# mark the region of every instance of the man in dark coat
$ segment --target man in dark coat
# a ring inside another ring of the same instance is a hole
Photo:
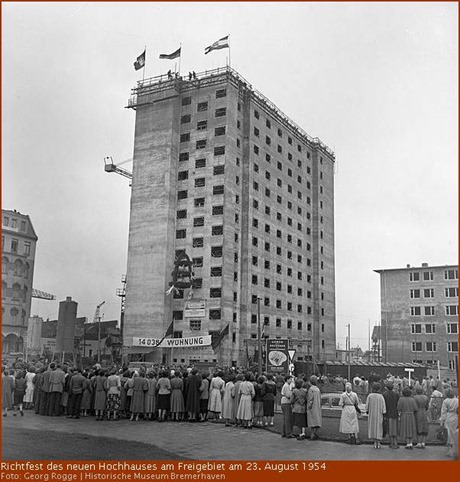
[[[385,431],[388,433],[390,441],[390,448],[399,448],[397,441],[397,427],[398,413],[397,406],[399,397],[399,393],[394,390],[394,385],[392,381],[387,381],[385,385],[386,390],[383,395],[385,400],[386,412],[384,416],[384,431],[383,435],[385,436]]]
[[[40,408],[40,415],[50,415],[50,381],[51,373],[55,368],[55,364],[51,363],[48,368],[43,374],[42,389],[42,394]]]
[[[201,378],[198,373],[198,369],[192,369],[191,373],[187,378],[187,382],[185,387],[186,395],[186,410],[189,416],[189,421],[197,421],[197,416],[200,411],[200,392]]]

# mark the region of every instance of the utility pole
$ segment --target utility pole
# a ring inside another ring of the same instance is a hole
[[[348,360],[348,374],[347,379],[348,377],[348,382],[351,382],[351,349],[350,330],[350,325],[349,323],[345,326],[347,326],[347,342],[348,346],[347,350]]]
[[[259,377],[262,373],[262,353],[261,334],[261,330],[260,309],[260,302],[261,298],[259,296],[257,299],[258,312],[257,323],[258,345],[258,371]]]
[[[104,301],[98,305],[97,306],[95,314],[95,320],[98,324],[98,350],[97,359],[99,364],[100,364],[101,354],[101,348],[100,344],[101,340],[101,318],[100,309],[105,303],[105,301]]]

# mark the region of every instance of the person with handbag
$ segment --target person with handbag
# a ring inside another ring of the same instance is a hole
[[[361,413],[358,407],[359,399],[356,393],[352,391],[352,383],[347,382],[345,386],[345,392],[341,394],[340,403],[342,410],[339,427],[339,432],[341,433],[348,434],[349,438],[348,443],[358,445],[362,443],[359,440],[359,430],[358,413]]]

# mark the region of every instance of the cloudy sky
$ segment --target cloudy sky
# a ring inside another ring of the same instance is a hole
[[[204,47],[230,33],[232,67],[312,136],[317,136],[336,151],[335,175],[337,340],[344,348],[347,322],[351,324],[351,344],[368,347],[368,326],[378,322],[380,311],[379,278],[373,269],[457,263],[458,133],[457,3],[211,3],[2,3],[2,127],[2,207],[29,215],[39,237],[33,287],[55,294],[57,302],[33,300],[32,314],[56,319],[58,302],[69,295],[78,302],[78,315],[93,318],[96,305],[105,300],[104,319],[119,318],[120,300],[114,294],[126,269],[130,194],[128,179],[104,172],[104,156],[113,156],[116,163],[132,157],[135,112],[125,109],[131,90],[143,74],[133,71],[133,61],[147,46],[146,78],[174,69],[174,61],[158,60],[159,53],[171,53],[182,44],[181,70],[201,72],[227,64],[227,49],[204,55]]]

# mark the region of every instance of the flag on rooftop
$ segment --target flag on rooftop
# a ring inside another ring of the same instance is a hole
[[[207,54],[212,51],[221,49],[225,48],[229,48],[229,42],[228,44],[229,35],[226,36],[218,40],[211,45],[205,48],[205,54]]]
[[[181,53],[181,47],[179,47],[176,51],[170,54],[160,54],[159,57],[161,59],[167,59],[171,60],[180,57]]]
[[[144,52],[140,55],[137,58],[136,62],[134,62],[134,67],[136,71],[140,69],[145,66],[146,53],[145,49]]]

